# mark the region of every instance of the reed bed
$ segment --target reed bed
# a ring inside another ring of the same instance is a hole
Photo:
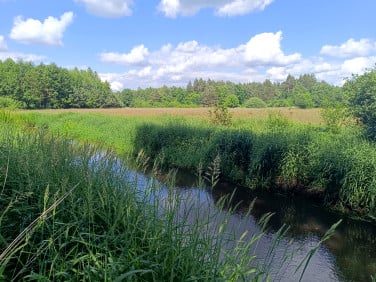
[[[250,241],[244,239],[250,235],[245,234],[240,238],[234,238],[226,228],[226,218],[213,226],[213,215],[190,205],[189,199],[182,198],[170,187],[162,198],[155,196],[163,189],[152,177],[141,189],[137,178],[130,177],[129,170],[112,152],[99,147],[70,141],[34,127],[29,132],[15,124],[27,124],[33,126],[33,119],[0,113],[0,251],[0,279],[7,281],[17,280],[38,281],[244,281],[269,279],[270,260],[265,259],[265,263],[256,262],[252,251],[263,233],[253,234]],[[142,166],[147,163],[141,158],[138,163]],[[224,248],[229,244],[233,245],[231,249]]]

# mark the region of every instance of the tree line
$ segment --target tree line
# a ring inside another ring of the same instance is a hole
[[[59,67],[55,64],[43,64],[35,65],[29,62],[20,61],[16,62],[11,59],[0,61],[0,107],[9,107],[30,109],[63,108],[88,108],[111,107],[117,107],[123,105],[111,90],[109,83],[101,81],[97,73],[90,69],[84,70],[80,70],[76,68],[71,70]]]
[[[273,82],[267,79],[263,82],[237,83],[226,81],[205,80],[201,78],[191,81],[184,87],[170,87],[127,89],[117,92],[112,92],[108,82],[102,82],[96,72],[91,69],[83,70],[76,69],[69,70],[53,64],[43,64],[35,65],[29,62],[19,61],[15,62],[11,58],[0,62],[0,107],[8,107],[32,109],[57,108],[88,108],[111,107],[210,107],[220,104],[227,107],[254,107],[258,108],[270,106],[277,107],[294,107],[307,108],[328,106],[346,103],[343,87],[334,86],[324,81],[320,81],[312,74],[306,74],[296,77],[289,74],[284,82]]]
[[[268,79],[262,82],[239,83],[198,79],[188,83],[186,87],[170,87],[164,86],[159,88],[133,89],[125,89],[117,94],[119,98],[125,106],[130,107],[208,107],[214,106],[220,103],[228,107],[254,107],[258,108],[270,106],[277,107],[296,107],[305,108],[320,107],[340,104],[344,103],[344,96],[341,87],[331,85],[324,81],[318,81],[313,74],[305,74],[296,78],[290,74],[284,82],[272,82]]]

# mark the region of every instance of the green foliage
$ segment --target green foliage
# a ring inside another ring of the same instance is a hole
[[[248,132],[230,130],[228,131],[222,131],[215,135],[210,143],[210,148],[205,154],[207,155],[206,160],[214,159],[217,155],[221,160],[220,165],[220,169],[224,176],[238,183],[245,183],[249,173],[253,144],[253,138],[252,134]]]
[[[338,107],[323,108],[321,111],[321,115],[324,121],[324,123],[328,130],[334,133],[339,133],[341,129],[345,127],[345,126],[349,126],[353,123],[346,108],[336,106]]]
[[[227,106],[223,103],[218,103],[213,110],[209,110],[209,114],[211,119],[211,122],[216,125],[229,126],[232,124],[232,115],[229,111]]]
[[[240,129],[236,130],[224,127],[205,129],[194,126],[189,126],[176,130],[174,126],[146,125],[138,128],[137,138],[140,148],[143,148],[153,156],[163,156],[164,164],[194,170],[198,162],[207,167],[218,156],[220,160],[220,168],[221,176],[234,182],[252,187],[263,187],[270,190],[297,192],[314,196],[322,200],[324,204],[343,211],[348,210],[365,218],[371,218],[375,216],[376,174],[376,149],[373,144],[368,143],[358,137],[358,133],[351,128],[343,129],[338,133],[332,130],[326,131],[319,127],[296,125],[279,116],[272,115],[266,122],[264,127],[258,130]]]
[[[267,105],[264,101],[257,97],[252,97],[245,101],[244,106],[248,108],[265,108]]]
[[[1,186],[0,211],[0,276],[2,280],[77,281],[228,281],[246,281],[269,274],[267,269],[248,254],[253,246],[264,234],[259,234],[247,243],[242,240],[238,241],[225,231],[227,219],[216,220],[198,206],[191,206],[191,198],[181,196],[172,189],[168,189],[165,202],[150,195],[158,195],[162,189],[154,180],[141,190],[136,187],[133,180],[128,178],[129,172],[113,154],[90,146],[82,146],[41,132],[37,134],[30,134],[15,126],[7,119],[0,119],[0,147],[5,154],[0,154],[0,182]],[[233,244],[234,248],[228,250],[223,257],[223,244]]]
[[[277,114],[271,114],[267,120],[254,122],[243,120],[232,127],[215,126],[208,124],[207,120],[159,117],[160,118],[131,118],[81,114],[43,115],[8,114],[4,112],[3,117],[10,122],[25,123],[34,128],[47,128],[51,132],[60,132],[69,138],[104,145],[109,148],[114,148],[119,152],[138,153],[141,149],[153,160],[161,161],[164,167],[183,168],[194,171],[201,162],[201,175],[205,175],[204,168],[208,168],[216,157],[220,157],[219,168],[221,177],[252,187],[263,187],[273,191],[283,191],[307,193],[321,199],[325,205],[344,211],[350,211],[365,218],[374,218],[376,214],[375,206],[376,168],[376,149],[374,144],[364,140],[356,127],[342,126],[339,131],[320,126],[302,125],[295,124]]]
[[[238,107],[240,103],[239,104],[239,100],[237,96],[233,94],[228,95],[225,99],[224,104],[224,105],[230,108],[234,108]]]
[[[10,109],[14,110],[15,109],[19,109],[24,107],[22,103],[10,97],[2,96],[0,96],[0,109]]]
[[[16,63],[12,59],[8,59],[4,62],[0,61],[0,97],[17,101],[16,106],[29,109],[52,108],[67,108],[110,107],[121,106],[121,103],[112,92],[108,83],[101,81],[97,73],[90,69],[86,70],[69,70],[59,67],[54,64],[47,65],[41,64],[37,66],[20,61]]]
[[[362,123],[366,130],[368,137],[373,140],[376,140],[376,67],[368,72],[367,72],[362,75],[355,75],[345,83],[344,88],[347,94],[350,98],[350,105],[353,115]]]

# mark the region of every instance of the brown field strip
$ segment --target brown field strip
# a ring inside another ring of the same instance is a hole
[[[28,111],[32,112],[49,113],[53,114],[74,112],[77,113],[92,113],[109,115],[149,117],[165,115],[188,117],[197,117],[208,118],[210,108],[106,108],[104,109],[60,109],[38,110]],[[308,123],[322,123],[322,118],[320,114],[320,109],[308,109],[286,108],[271,108],[259,109],[237,108],[228,110],[232,113],[234,118],[267,118],[272,113],[279,113],[283,116],[293,121]]]

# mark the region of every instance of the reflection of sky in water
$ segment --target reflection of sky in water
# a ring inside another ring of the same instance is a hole
[[[298,281],[304,265],[295,273],[297,267],[305,257],[311,248],[315,247],[330,225],[338,221],[339,217],[298,199],[270,198],[265,197],[257,198],[251,216],[244,216],[250,204],[249,200],[254,197],[247,191],[244,195],[240,192],[234,195],[233,202],[241,202],[236,208],[235,212],[229,213],[225,210],[219,210],[217,206],[219,198],[224,195],[228,195],[228,190],[234,189],[227,184],[212,189],[194,187],[195,180],[189,175],[178,175],[173,189],[169,189],[166,185],[157,179],[130,169],[124,169],[120,161],[115,159],[115,163],[112,168],[112,172],[122,176],[123,182],[137,188],[140,197],[147,198],[151,203],[157,201],[161,212],[170,205],[176,204],[172,199],[179,199],[179,216],[184,217],[188,220],[194,220],[197,213],[203,221],[210,221],[208,225],[212,232],[216,232],[223,221],[228,220],[227,231],[232,233],[238,238],[245,232],[249,233],[248,238],[261,232],[261,228],[257,223],[264,212],[275,212],[264,235],[255,245],[255,249],[251,251],[257,255],[256,263],[264,262],[264,259],[270,248],[278,228],[285,222],[291,227],[282,241],[281,239],[275,248],[273,257],[268,262],[272,267],[273,281]],[[364,263],[349,265],[348,269],[344,269],[340,255],[350,257],[354,256],[352,248],[363,247],[354,244],[367,244],[367,240],[363,238],[356,233],[352,239],[347,229],[354,227],[346,223],[347,227],[340,226],[332,238],[320,246],[315,254],[311,259],[303,277],[302,281],[362,281],[358,272],[363,273],[361,277],[369,278],[370,274],[363,269],[359,270],[361,264],[364,268]],[[97,154],[90,159],[91,164],[98,164],[98,161],[103,160],[103,155]],[[294,252],[293,256],[288,258],[285,264],[281,266],[281,261],[286,255],[286,249],[288,253]],[[376,231],[372,226],[370,230],[363,231],[360,226],[355,226],[355,230],[366,233]],[[376,253],[371,253],[366,256],[376,265]],[[231,249],[234,245],[227,245],[223,248]],[[196,211],[187,214],[186,210]],[[373,240],[371,246],[376,246]],[[344,278],[344,271],[348,279]],[[153,190],[147,189],[154,186]]]

